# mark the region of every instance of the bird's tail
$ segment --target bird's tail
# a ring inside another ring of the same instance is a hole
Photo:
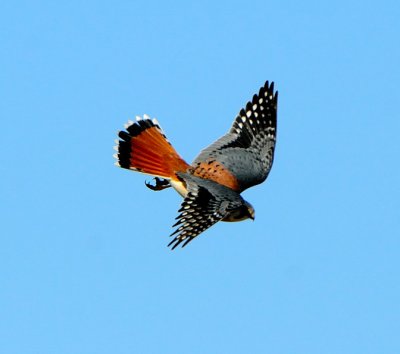
[[[114,156],[117,160],[116,165],[128,169],[168,179],[176,177],[176,172],[185,172],[189,166],[179,155],[170,143],[164,134],[156,119],[151,119],[146,115],[142,118],[138,117],[136,122],[129,121],[125,126],[125,130],[118,133],[120,140],[116,140],[117,145],[114,147],[117,152]]]

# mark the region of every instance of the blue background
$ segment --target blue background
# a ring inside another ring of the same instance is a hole
[[[361,353],[400,353],[400,283],[399,156],[400,6],[398,1],[304,1],[215,2],[61,1],[3,1],[0,6],[1,53],[0,58],[1,121],[0,284],[0,352],[9,354],[52,353],[276,353],[280,354]],[[257,221],[215,225],[184,249],[170,251],[166,246],[181,199],[172,189],[155,194],[143,186],[147,176],[113,167],[113,140],[126,121],[144,113],[157,117],[175,147],[189,163],[200,150],[227,131],[239,110],[267,80],[274,80],[279,91],[278,140],[274,166],[267,182],[243,193],[256,209]]]

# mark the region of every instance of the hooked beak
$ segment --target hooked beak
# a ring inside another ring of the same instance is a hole
[[[253,210],[249,210],[249,218],[254,221],[255,219],[255,211]]]

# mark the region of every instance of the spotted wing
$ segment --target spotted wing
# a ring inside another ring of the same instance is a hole
[[[172,227],[179,226],[170,236],[176,235],[172,241],[168,245],[174,249],[182,243],[183,247],[204,231],[228,215],[230,211],[241,206],[244,202],[240,195],[228,188],[209,180],[205,180],[185,173],[177,173],[187,185],[188,189],[188,193],[178,211],[180,213],[176,219],[178,220]]]
[[[236,178],[239,185],[238,192],[243,191],[245,189],[260,183],[266,179],[270,171],[273,162],[276,139],[277,117],[277,107],[278,93],[274,91],[274,84],[267,81],[264,86],[260,88],[258,95],[254,95],[252,101],[248,102],[245,108],[241,109],[228,133],[206,148],[202,151],[192,164],[193,170],[204,168],[205,163],[211,164],[215,161],[220,163]]]

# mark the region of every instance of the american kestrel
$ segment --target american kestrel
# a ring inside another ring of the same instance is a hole
[[[278,92],[274,92],[274,83],[267,82],[237,115],[229,132],[201,151],[191,165],[185,162],[168,141],[156,119],[151,119],[146,115],[137,118],[136,122],[129,121],[125,126],[125,130],[119,132],[115,148],[117,152],[114,156],[117,160],[116,166],[155,176],[155,185],[146,184],[151,190],[161,190],[172,186],[184,199],[178,212],[177,221],[173,227],[178,226],[171,236],[175,238],[167,245],[175,249],[181,242],[183,247],[201,233],[219,221],[241,221],[249,218],[255,220],[255,211],[251,204],[243,199],[239,193],[248,188],[261,183],[266,179],[272,166],[276,141]]]

